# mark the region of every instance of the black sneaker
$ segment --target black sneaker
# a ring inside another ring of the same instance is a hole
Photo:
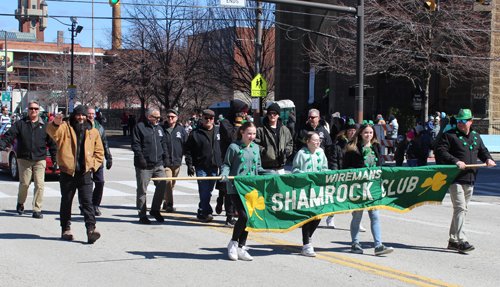
[[[162,215],[161,215],[159,211],[155,210],[151,210],[150,213],[150,215],[154,217],[158,222],[164,222],[164,219]]]
[[[470,251],[472,251],[476,248],[475,247],[467,242],[465,242],[460,244],[458,249],[459,253],[466,253]]]
[[[457,242],[453,242],[449,241],[447,248],[447,249],[454,250],[458,251],[459,249],[459,245],[461,245]]]
[[[18,202],[16,209],[20,216],[21,215],[24,213],[24,205],[19,203]]]
[[[225,227],[233,228],[236,222],[236,218],[235,220],[234,217],[230,216],[228,216],[226,220]]]
[[[151,222],[145,215],[144,217],[140,217],[139,222],[142,224],[151,224]]]
[[[164,209],[167,213],[171,213],[176,211],[176,208],[172,206],[169,205],[164,208]]]
[[[42,219],[43,217],[43,216],[41,212],[33,212],[32,217],[38,219]]]
[[[102,214],[99,208],[99,206],[95,205],[94,206],[94,210],[95,216],[101,216]]]

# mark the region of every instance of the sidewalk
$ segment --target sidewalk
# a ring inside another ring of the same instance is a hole
[[[118,148],[131,148],[131,136],[123,136],[123,131],[121,130],[106,130],[106,134],[109,147]]]

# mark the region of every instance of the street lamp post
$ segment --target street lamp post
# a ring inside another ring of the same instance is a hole
[[[71,31],[71,83],[72,87],[74,83],[74,39],[77,35],[79,33],[83,30],[83,27],[78,25],[78,21],[76,17],[70,17],[70,19],[72,22],[71,29],[68,30]]]

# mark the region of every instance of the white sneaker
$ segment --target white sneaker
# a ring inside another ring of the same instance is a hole
[[[328,216],[326,220],[327,227],[335,228],[334,220],[334,216]]]
[[[228,257],[232,260],[237,261],[238,259],[238,242],[236,241],[231,240],[228,245]]]
[[[301,254],[305,256],[312,257],[316,257],[317,254],[314,251],[314,249],[310,242],[309,244],[303,245],[302,252]]]
[[[247,252],[248,248],[245,246],[244,246],[240,248],[237,248],[237,252],[238,258],[239,259],[246,261],[252,261],[253,259],[253,257]]]
[[[366,232],[366,230],[360,223],[359,230],[361,232]]]

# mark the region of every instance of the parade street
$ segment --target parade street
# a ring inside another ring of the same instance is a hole
[[[60,192],[58,179],[49,179],[46,183],[42,213],[43,219],[32,219],[33,183],[30,188],[24,215],[20,216],[15,210],[17,201],[18,183],[13,181],[7,171],[0,172],[0,247],[2,258],[0,265],[0,286],[152,286],[156,285],[175,286],[440,286],[497,286],[500,281],[499,245],[500,213],[499,166],[490,169],[481,168],[467,216],[465,228],[468,241],[477,248],[468,254],[463,254],[447,249],[449,227],[452,214],[452,206],[448,194],[441,205],[424,205],[403,214],[381,209],[382,242],[387,246],[394,247],[394,252],[385,256],[374,256],[370,222],[366,211],[361,223],[368,231],[360,234],[360,241],[365,254],[350,254],[351,240],[349,229],[351,214],[340,214],[335,216],[336,229],[327,228],[324,217],[313,237],[313,244],[318,255],[314,258],[299,255],[302,247],[300,228],[287,233],[250,233],[247,244],[254,259],[250,262],[228,260],[227,247],[233,229],[224,228],[225,219],[224,212],[208,224],[195,218],[199,199],[196,181],[178,181],[174,193],[176,213],[163,213],[166,222],[160,224],[152,218],[152,225],[139,224],[136,206],[136,182],[132,151],[128,148],[112,148],[113,168],[104,172],[106,182],[101,206],[102,216],[96,218],[97,228],[103,236],[94,244],[87,244],[84,222],[79,210],[77,195],[73,204],[71,229],[76,240],[62,241],[59,219]],[[147,201],[150,208],[154,186],[151,182]],[[182,166],[180,176],[187,176],[186,166]],[[211,201],[214,208],[217,194],[215,190]]]

